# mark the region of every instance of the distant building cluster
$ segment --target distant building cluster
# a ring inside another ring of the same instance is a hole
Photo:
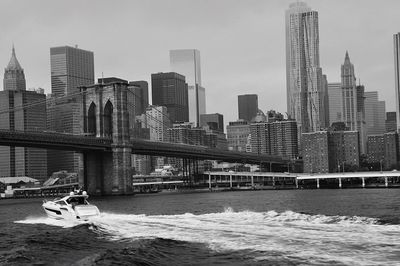
[[[83,128],[93,136],[112,136],[112,122],[113,105],[107,104],[82,103],[83,86],[99,89],[108,84],[125,84],[128,89],[127,99],[130,125],[129,134],[130,138],[142,138],[154,141],[207,146],[211,148],[283,157],[291,161],[303,160],[304,172],[317,173],[352,171],[372,167],[388,170],[399,167],[400,93],[400,33],[393,35],[395,72],[396,112],[386,112],[385,102],[379,99],[378,91],[368,90],[356,77],[356,69],[350,58],[348,50],[344,52],[344,60],[340,68],[340,80],[331,80],[324,73],[320,63],[319,38],[319,14],[304,3],[297,1],[289,6],[285,13],[286,29],[286,80],[287,106],[286,115],[274,110],[261,111],[257,94],[250,93],[238,95],[237,110],[237,121],[228,121],[225,129],[223,114],[206,112],[206,90],[203,86],[201,75],[200,51],[193,49],[170,50],[170,72],[156,72],[151,74],[151,95],[149,95],[149,83],[144,80],[127,80],[117,77],[100,77],[95,87],[94,53],[77,47],[62,46],[50,48],[50,61],[51,93],[45,96],[43,88],[27,89],[24,70],[18,60],[13,46],[10,60],[4,71],[3,89],[0,93],[1,110],[0,115],[0,129],[30,131],[44,131],[71,134],[83,134]],[[44,182],[53,172],[64,171],[82,176],[84,170],[82,154],[68,151],[59,151],[30,148],[0,146],[0,177],[27,176]],[[140,155],[132,155],[132,166],[137,174],[146,174],[167,164],[184,165],[187,161]],[[82,106],[88,107],[87,117],[82,117]],[[97,117],[102,117],[102,123],[96,123]]]

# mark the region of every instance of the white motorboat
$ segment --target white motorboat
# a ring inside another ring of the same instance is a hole
[[[74,192],[70,192],[70,194],[60,199],[56,199],[52,201],[44,201],[42,206],[47,215],[51,218],[59,219],[78,220],[87,220],[91,217],[95,217],[100,215],[98,208],[94,205],[90,204],[87,200],[88,196],[86,192],[87,191],[78,191]]]

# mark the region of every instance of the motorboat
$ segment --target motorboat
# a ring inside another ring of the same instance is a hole
[[[80,220],[87,220],[92,217],[95,217],[100,215],[99,209],[94,205],[90,204],[87,200],[88,196],[86,191],[75,191],[68,193],[70,194],[62,198],[49,201],[44,200],[42,206],[48,217],[57,219]]]

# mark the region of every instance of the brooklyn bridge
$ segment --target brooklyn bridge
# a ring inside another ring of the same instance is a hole
[[[127,84],[118,82],[107,84],[98,84],[80,88],[80,102],[82,115],[81,134],[70,134],[42,131],[32,131],[0,130],[0,145],[4,146],[27,147],[72,151],[83,154],[83,174],[80,178],[80,182],[90,194],[113,195],[132,194],[132,171],[131,154],[136,154],[171,157],[194,161],[201,160],[216,160],[224,162],[233,162],[259,165],[263,164],[271,166],[285,167],[293,162],[287,158],[251,153],[237,152],[195,145],[172,143],[153,141],[136,138],[131,134],[132,118],[129,111],[130,97]]]

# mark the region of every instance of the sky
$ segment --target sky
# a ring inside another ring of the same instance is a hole
[[[94,0],[1,0],[0,5],[0,65],[6,67],[9,61],[13,43],[19,61],[24,70],[28,88],[43,87],[46,93],[51,93],[50,74],[50,47],[70,45],[94,52],[95,68],[95,78],[116,76],[127,80],[147,80],[150,86],[151,73],[169,72],[169,49],[199,49],[201,57],[202,84],[206,89],[206,103],[207,113],[220,113],[224,115],[225,124],[238,119],[237,94],[258,94],[260,110],[265,111],[273,109],[282,113],[286,111],[285,12],[292,0],[142,0],[120,0],[116,1]],[[393,34],[400,32],[400,0],[307,0],[306,4],[319,13],[320,64],[329,82],[340,82],[340,70],[347,49],[357,77],[368,91],[378,91],[380,100],[386,101],[386,111],[395,111]]]

